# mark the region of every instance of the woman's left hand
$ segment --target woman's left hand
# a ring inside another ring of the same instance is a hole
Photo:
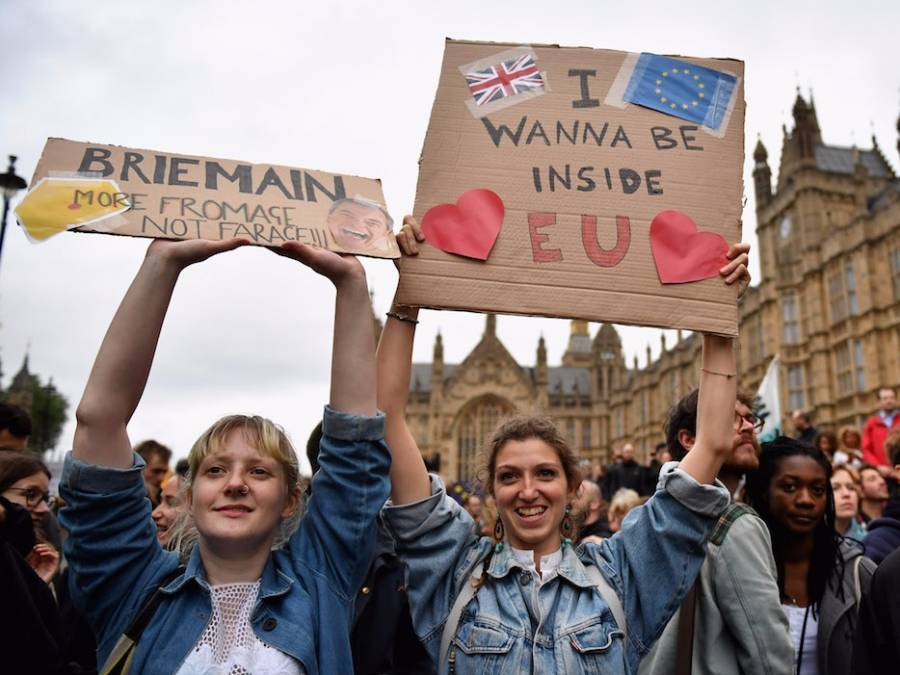
[[[338,286],[347,281],[354,279],[365,279],[365,272],[359,260],[353,255],[343,254],[297,242],[287,242],[277,249],[272,249],[275,253],[298,261],[309,267],[316,272],[326,277]]]
[[[720,269],[720,274],[724,279],[726,284],[730,285],[736,283],[738,284],[738,297],[741,297],[749,285],[751,278],[748,268],[750,245],[746,243],[739,243],[731,246],[727,254],[730,261],[728,264]]]
[[[28,562],[37,575],[46,583],[50,583],[58,572],[60,563],[60,554],[52,545],[46,544],[36,544],[29,555]]]

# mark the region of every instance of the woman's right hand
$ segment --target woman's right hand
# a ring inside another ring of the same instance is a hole
[[[403,255],[409,255],[413,256],[418,254],[418,244],[425,241],[424,235],[415,217],[411,215],[405,215],[400,232],[396,236],[397,243]]]
[[[60,564],[60,554],[51,544],[36,544],[29,555],[28,562],[37,575],[46,583],[50,583],[58,572]]]

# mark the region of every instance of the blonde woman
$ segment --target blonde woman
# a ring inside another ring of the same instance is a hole
[[[374,340],[364,269],[356,259],[294,243],[285,244],[280,252],[326,276],[337,288],[330,404],[325,408],[319,470],[303,521],[293,531],[301,501],[297,457],[284,432],[272,422],[257,416],[230,415],[209,426],[192,448],[184,495],[196,532],[196,543],[183,570],[177,553],[163,550],[157,539],[142,478],[143,462],[131,449],[126,427],[142,396],[169,301],[180,273],[188,266],[241,245],[242,241],[156,241],[152,243],[103,340],[78,409],[73,453],[67,457],[60,489],[67,503],[60,520],[69,533],[65,551],[73,574],[73,601],[86,612],[97,638],[99,662],[111,667],[121,662],[134,673],[344,673],[353,670],[348,633],[353,599],[366,572],[375,542],[374,520],[388,493],[389,454],[382,440],[384,421],[375,408]],[[253,321],[253,308],[236,308],[228,321]],[[126,631],[140,636],[134,648],[119,637]],[[150,617],[141,634],[134,619],[149,612]]]

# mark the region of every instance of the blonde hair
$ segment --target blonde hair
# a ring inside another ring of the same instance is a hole
[[[231,432],[240,431],[244,441],[264,455],[276,460],[284,471],[285,486],[288,494],[300,489],[300,474],[298,458],[292,444],[282,428],[270,420],[259,416],[229,415],[218,420],[205,431],[193,445],[188,456],[189,470],[179,488],[179,496],[184,500],[186,493],[192,490],[194,479],[203,460],[223,447]],[[189,558],[193,548],[199,538],[199,534],[187,509],[182,509],[172,527],[173,531],[169,547],[178,551],[184,561]],[[302,500],[298,500],[299,506],[292,515],[282,520],[273,542],[273,549],[282,547],[297,528],[302,517]]]
[[[621,488],[615,492],[610,503],[608,514],[608,518],[609,522],[618,521],[619,525],[629,511],[641,504],[641,497],[634,489]]]

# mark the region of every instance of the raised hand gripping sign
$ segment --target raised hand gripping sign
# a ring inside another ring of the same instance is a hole
[[[414,210],[427,240],[418,257],[403,260],[398,302],[438,308],[552,316],[706,331],[729,335],[737,334],[736,289],[727,287],[717,278],[728,244],[740,241],[743,151],[743,63],[734,60],[660,56],[581,48],[447,41],[439,84],[423,149]]]

